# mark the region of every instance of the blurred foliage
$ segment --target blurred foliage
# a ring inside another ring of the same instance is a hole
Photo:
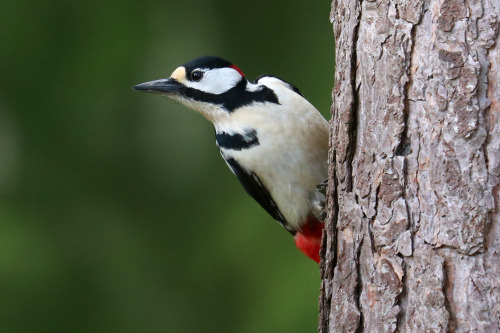
[[[220,55],[238,65],[251,80],[262,73],[274,74],[298,86],[318,109],[328,116],[333,73],[333,38],[328,20],[330,1],[235,1],[223,0],[145,1],[3,0],[0,15],[0,296],[0,332],[315,332],[317,325],[317,300],[320,280],[317,265],[296,250],[291,237],[248,196],[217,153],[212,126],[199,115],[162,97],[132,91],[133,84],[168,76],[177,66],[199,55]]]

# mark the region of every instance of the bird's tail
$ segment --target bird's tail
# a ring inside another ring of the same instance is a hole
[[[296,246],[306,255],[310,258],[318,263],[320,262],[320,257],[319,252],[321,247],[321,243],[322,231],[324,227],[324,224],[314,217],[310,216],[305,223],[301,228],[294,236]]]

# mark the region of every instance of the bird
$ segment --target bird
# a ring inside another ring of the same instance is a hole
[[[295,86],[275,76],[264,74],[251,83],[239,68],[223,58],[214,56],[203,56],[187,62],[176,68],[168,78],[145,82],[134,86],[135,90],[161,94],[179,102],[199,113],[214,125],[216,143],[225,162],[241,183],[248,194],[293,236],[298,249],[319,264],[325,199],[323,192],[317,190],[318,184],[325,184],[328,174],[328,123],[320,113]]]

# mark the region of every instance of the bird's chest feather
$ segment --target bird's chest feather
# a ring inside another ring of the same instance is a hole
[[[310,207],[309,198],[316,185],[326,176],[326,156],[319,155],[306,149],[295,139],[285,133],[278,135],[263,132],[261,128],[261,131],[250,131],[245,133],[254,133],[255,136],[241,134],[230,138],[220,135],[218,141],[222,155],[227,161],[230,159],[235,162],[248,174],[252,174],[257,176],[261,184],[267,190],[290,225],[296,230],[309,211]],[[325,169],[318,173],[317,167]],[[234,170],[228,162],[229,167]]]
[[[243,108],[236,111],[215,124],[217,142],[226,161],[230,159],[238,163],[240,167],[248,173],[255,174],[269,192],[288,222],[295,227],[299,226],[300,220],[306,218],[310,208],[309,197],[314,191],[316,185],[325,179],[327,174],[327,166],[328,132],[326,122],[315,109],[286,104],[279,105],[254,105],[250,108]]]

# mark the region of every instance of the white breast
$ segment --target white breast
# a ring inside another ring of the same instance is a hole
[[[312,209],[310,199],[315,190],[315,186],[327,178],[328,124],[322,116],[306,99],[289,89],[283,81],[275,78],[263,78],[259,82],[265,81],[266,85],[275,91],[281,104],[263,103],[258,103],[235,110],[230,117],[225,117],[214,123],[217,131],[232,132],[242,132],[249,128],[256,129],[260,145],[239,151],[223,149],[224,154],[237,160],[242,167],[257,174],[270,193],[283,215],[291,226],[298,229],[310,213]]]

